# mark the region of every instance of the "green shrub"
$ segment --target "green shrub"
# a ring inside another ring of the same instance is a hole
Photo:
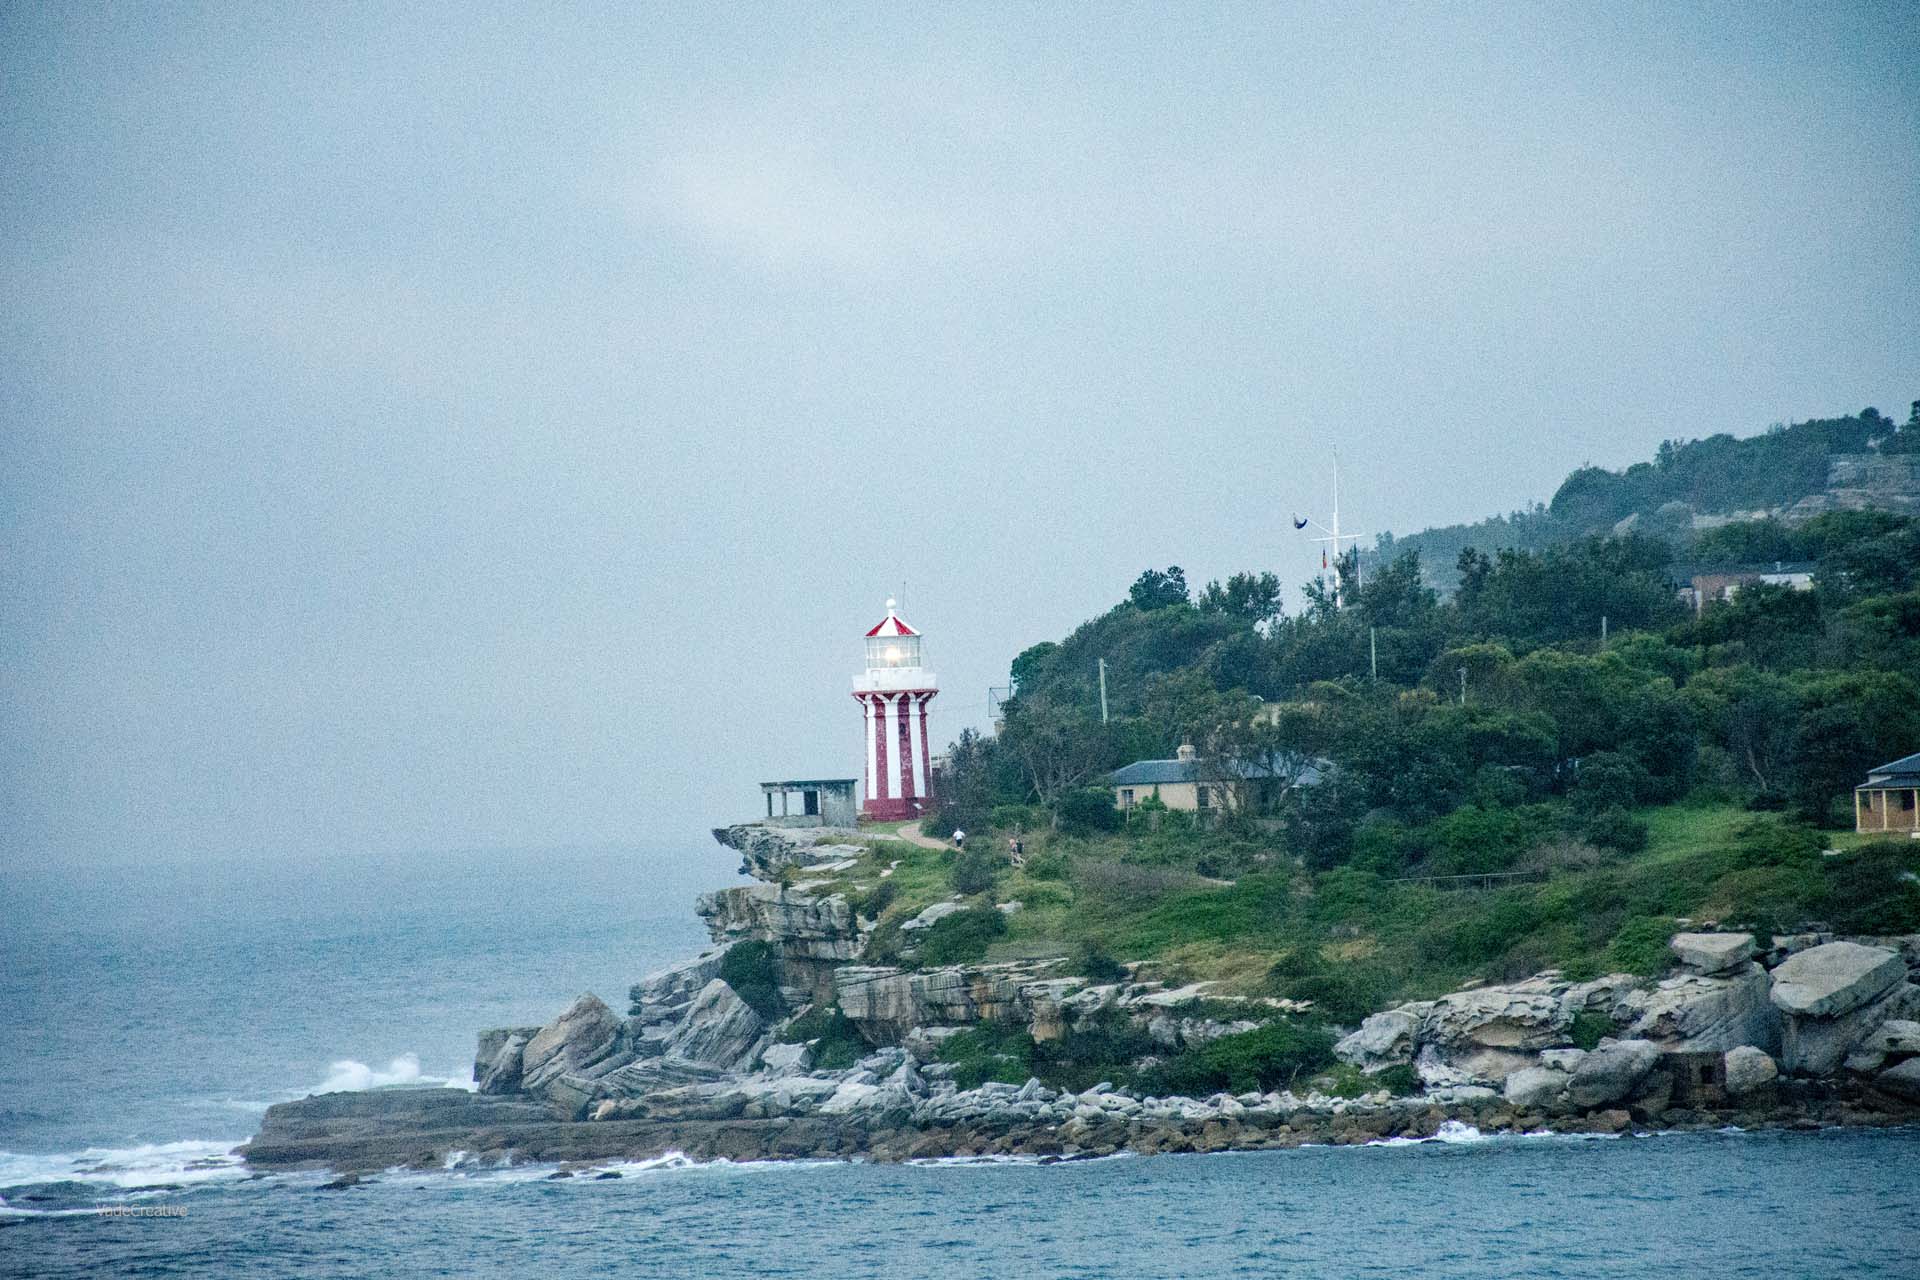
[[[1920,864],[1920,843],[1878,842],[1822,862],[1828,923],[1841,932],[1879,934],[1920,932]]]
[[[954,859],[949,871],[950,881],[957,892],[969,896],[992,892],[997,862],[984,840],[960,851]]]
[[[876,919],[897,899],[897,884],[892,878],[881,880],[869,890],[852,898],[851,904],[858,914],[870,920]]]
[[[1394,1097],[1412,1096],[1420,1092],[1422,1087],[1418,1074],[1410,1064],[1400,1063],[1388,1067],[1373,1075],[1378,1087],[1387,1089]]]
[[[1631,853],[1645,849],[1649,839],[1648,826],[1618,806],[1596,812],[1583,823],[1581,834],[1591,843],[1602,848]]]
[[[1203,1096],[1222,1091],[1233,1093],[1281,1088],[1332,1064],[1333,1034],[1322,1028],[1274,1022],[1247,1032],[1225,1036],[1181,1052],[1146,1073],[1144,1086],[1154,1093]]]
[[[983,959],[992,941],[1006,933],[1008,925],[1005,915],[993,907],[977,907],[947,915],[925,930],[919,946],[920,964],[933,966],[970,963]]]
[[[1568,1030],[1568,1037],[1574,1046],[1587,1051],[1594,1050],[1602,1038],[1613,1034],[1615,1029],[1613,1021],[1605,1014],[1590,1010],[1584,1010],[1576,1014]]]
[[[762,941],[748,941],[734,944],[722,959],[719,977],[764,1020],[773,1020],[785,1014],[785,1003],[778,990],[779,952],[772,944]]]
[[[1064,853],[1057,850],[1029,856],[1022,871],[1030,879],[1042,881],[1064,881],[1070,878],[1072,864],[1070,858]]]
[[[1666,967],[1670,958],[1669,943],[1675,931],[1672,919],[1637,915],[1625,921],[1607,948],[1607,962],[1613,970],[1644,976],[1656,974]]]
[[[1123,982],[1129,977],[1128,970],[1102,948],[1097,940],[1087,939],[1078,944],[1069,958],[1069,970],[1099,984]]]
[[[954,1065],[953,1080],[963,1089],[970,1089],[987,1082],[1022,1084],[1033,1075],[1032,1061],[1035,1044],[1025,1031],[994,1025],[983,1025],[959,1032],[941,1042],[937,1054],[939,1060]]]
[[[1290,950],[1271,966],[1268,977],[1269,988],[1275,995],[1291,999],[1313,1001],[1315,1014],[1337,1021],[1356,1022],[1378,1009],[1385,995],[1383,975],[1369,966],[1326,961],[1317,945],[1305,945]]]
[[[1133,1078],[1133,1061],[1156,1052],[1157,1047],[1149,1036],[1122,1011],[1110,1008],[1097,1013],[1061,1038],[1033,1043],[1030,1058],[1034,1074],[1051,1087],[1082,1090],[1102,1081],[1125,1082]]]
[[[1112,791],[1106,788],[1086,787],[1066,792],[1056,801],[1057,828],[1067,835],[1086,835],[1120,830],[1126,817],[1116,806]]]
[[[836,1005],[811,1009],[795,1019],[781,1032],[780,1040],[785,1043],[813,1043],[812,1053],[814,1069],[843,1070],[853,1065],[870,1052],[870,1048],[853,1024]]]

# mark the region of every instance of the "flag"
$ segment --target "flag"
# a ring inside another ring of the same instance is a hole
[[[1327,552],[1323,547],[1323,560],[1322,567],[1323,571],[1327,570],[1329,566]]]
[[[1304,529],[1309,522],[1307,518],[1293,516],[1293,525],[1296,530]]]

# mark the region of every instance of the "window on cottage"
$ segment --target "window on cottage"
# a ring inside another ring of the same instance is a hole
[[[1130,808],[1134,806],[1134,791],[1130,788],[1124,788],[1120,790],[1120,799],[1122,808]]]
[[[1211,807],[1211,800],[1210,789],[1204,785],[1196,787],[1196,808],[1205,809]]]

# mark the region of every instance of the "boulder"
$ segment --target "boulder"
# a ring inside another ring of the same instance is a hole
[[[1518,1108],[1540,1110],[1554,1109],[1564,1105],[1567,1097],[1570,1077],[1565,1072],[1546,1067],[1529,1067],[1513,1073],[1507,1077],[1503,1089],[1503,1095],[1506,1101]]]
[[[900,925],[901,932],[908,933],[928,929],[940,920],[966,910],[966,904],[958,901],[942,901],[930,905],[911,919],[906,921]]]
[[[782,1044],[769,1045],[761,1054],[762,1065],[770,1072],[776,1075],[796,1075],[805,1073],[812,1065],[812,1050],[808,1044]]]
[[[553,1022],[544,1026],[528,1040],[522,1051],[521,1088],[528,1092],[539,1092],[562,1075],[579,1072],[608,1060],[618,1052],[624,1023],[596,995],[584,994]]]
[[[777,881],[782,871],[789,866],[801,867],[862,856],[866,851],[862,846],[844,843],[857,835],[854,830],[828,827],[804,828],[776,827],[761,823],[746,823],[712,830],[717,842],[742,854],[741,873],[764,880]]]
[[[494,1095],[514,1093],[520,1091],[525,1047],[539,1031],[538,1027],[493,1029],[481,1032],[477,1048],[473,1074],[479,1092]]]
[[[1364,1019],[1358,1029],[1335,1044],[1334,1053],[1342,1060],[1369,1072],[1377,1072],[1390,1066],[1411,1061],[1420,1024],[1419,1016],[1401,1008],[1373,1014]]]
[[[716,978],[709,982],[695,999],[677,1030],[667,1043],[665,1056],[726,1068],[742,1063],[758,1043],[765,1029],[764,1020],[723,980]]]
[[[1902,982],[1869,1003],[1852,1008],[1836,1016],[1791,1016],[1786,1019],[1782,1043],[1781,1065],[1786,1071],[1803,1076],[1823,1076],[1833,1071],[1887,1020],[1900,1020],[1920,1006],[1920,989]]]
[[[1539,1056],[1542,1067],[1570,1074],[1574,1071],[1585,1057],[1587,1051],[1577,1048],[1544,1050]]]
[[[1733,971],[1719,975],[1681,974],[1624,996],[1620,1005],[1630,1037],[1651,1040],[1671,1051],[1723,1051],[1745,1043],[1772,1050],[1780,1047],[1780,1014],[1769,999],[1768,975],[1758,964],[1747,963]]]
[[[1576,1107],[1589,1110],[1608,1106],[1630,1096],[1657,1064],[1662,1052],[1658,1045],[1643,1039],[1627,1039],[1604,1042],[1580,1061],[1568,1082],[1568,1099]]]
[[[1874,1079],[1874,1086],[1907,1100],[1920,1102],[1920,1058],[1913,1058],[1881,1071]]]
[[[1788,956],[1772,973],[1771,1001],[1785,1013],[1798,1018],[1831,1018],[1846,1014],[1870,1002],[1907,977],[1906,963],[1897,951],[1838,940],[1818,946]]]
[[[1889,1018],[1862,1041],[1862,1048],[1890,1056],[1905,1056],[1920,1055],[1920,1022],[1903,1018]]]
[[[1716,975],[1742,965],[1753,957],[1757,948],[1751,933],[1680,933],[1671,938],[1670,947],[1681,964],[1696,973]]]
[[[1725,1088],[1728,1094],[1735,1096],[1744,1095],[1773,1082],[1780,1073],[1774,1058],[1759,1048],[1745,1045],[1728,1050],[1724,1057]]]

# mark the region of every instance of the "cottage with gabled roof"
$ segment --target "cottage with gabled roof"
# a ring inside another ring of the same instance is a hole
[[[1855,788],[1856,830],[1863,833],[1892,832],[1908,832],[1920,836],[1920,752],[1871,769],[1866,781]]]
[[[1235,808],[1235,791],[1247,794],[1255,809],[1267,809],[1289,785],[1314,785],[1321,779],[1318,768],[1301,760],[1297,769],[1284,771],[1269,765],[1237,762],[1225,767],[1233,771],[1224,775],[1220,763],[1208,769],[1190,743],[1179,746],[1175,759],[1140,760],[1108,774],[1108,783],[1114,790],[1116,807],[1129,811],[1149,798],[1156,798],[1170,810],[1197,812]]]

